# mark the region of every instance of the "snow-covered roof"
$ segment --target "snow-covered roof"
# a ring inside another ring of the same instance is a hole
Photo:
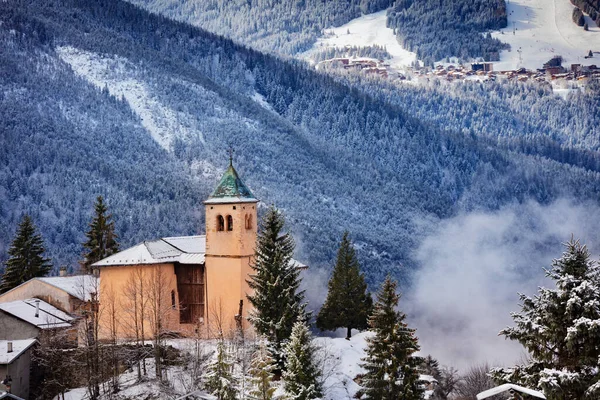
[[[80,275],[78,276],[54,277],[49,277],[33,278],[53,286],[66,292],[72,296],[84,301],[91,301],[91,294],[97,292],[99,285],[98,278],[92,275]]]
[[[3,296],[17,290],[21,287],[29,284],[33,281],[39,281],[59,289],[83,301],[89,301],[91,298],[91,294],[96,292],[99,285],[99,278],[92,275],[76,275],[78,276],[54,277],[39,277],[33,278],[10,290],[1,295]]]
[[[41,329],[59,328],[66,327],[70,327],[74,318],[53,306],[39,299],[31,298],[33,299],[11,301],[13,302],[0,303],[0,310],[12,315]],[[37,307],[36,302],[39,302],[39,313],[36,317],[36,311]]]
[[[35,337],[30,339],[18,340],[0,340],[0,365],[4,365],[12,363],[16,359],[24,352],[36,342]],[[12,351],[8,353],[8,344],[10,341],[12,344]]]
[[[523,387],[518,385],[507,383],[480,393],[476,396],[478,400],[482,400],[492,396],[498,394],[508,391],[512,389],[513,390],[533,396],[542,399],[546,399],[544,395],[541,392]]]
[[[206,236],[203,235],[192,236],[168,237],[150,241],[145,241],[108,257],[93,264],[94,267],[115,266],[150,264],[174,263],[187,264],[205,264]],[[292,265],[300,269],[307,269],[308,266],[296,260],[292,259]]]
[[[108,257],[93,264],[94,267],[127,265],[151,264],[170,263],[177,262],[183,264],[203,264],[204,260],[206,239],[205,235],[199,235],[196,236],[169,237],[151,241],[145,241],[141,243]]]

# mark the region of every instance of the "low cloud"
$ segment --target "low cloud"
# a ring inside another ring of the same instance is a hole
[[[600,209],[594,204],[575,204],[564,199],[546,206],[532,203],[507,207],[495,212],[477,212],[461,215],[441,222],[421,243],[414,256],[420,265],[414,284],[401,301],[401,308],[410,315],[410,325],[416,327],[423,354],[431,354],[443,364],[463,368],[486,361],[492,364],[511,364],[517,362],[525,352],[520,345],[497,335],[500,329],[513,323],[509,312],[519,310],[517,292],[534,295],[539,285],[552,285],[546,279],[542,268],[550,266],[552,259],[559,257],[563,251],[562,243],[568,241],[572,234],[588,245],[594,259],[598,254]]]

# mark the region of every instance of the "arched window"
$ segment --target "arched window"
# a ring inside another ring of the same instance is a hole
[[[228,215],[227,218],[227,229],[228,231],[232,231],[233,229],[233,219],[231,215]]]
[[[249,230],[250,229],[252,229],[252,215],[248,214],[246,214],[245,219],[245,228]]]
[[[218,215],[217,218],[217,231],[224,231],[225,229],[225,223],[224,219],[222,215]]]

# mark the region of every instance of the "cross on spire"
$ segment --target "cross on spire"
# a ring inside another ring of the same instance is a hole
[[[233,155],[234,151],[233,147],[230,145],[227,151],[228,151],[229,157],[230,166],[232,166]]]

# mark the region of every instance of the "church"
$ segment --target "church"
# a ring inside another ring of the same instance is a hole
[[[251,306],[245,296],[251,291],[246,281],[252,271],[250,266],[254,253],[257,236],[257,200],[238,175],[230,159],[230,163],[215,190],[204,203],[205,213],[205,235],[174,237],[169,237],[143,242],[96,262],[92,267],[100,282],[98,293],[99,305],[98,315],[101,339],[142,337],[149,338],[158,333],[188,336],[197,334],[210,337],[249,327],[247,319]]]

